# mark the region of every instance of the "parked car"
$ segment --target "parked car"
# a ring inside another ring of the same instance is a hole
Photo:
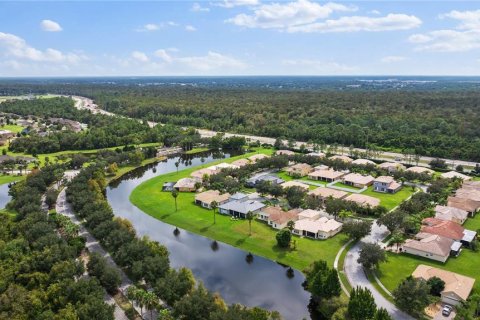
[[[445,305],[442,310],[442,315],[445,316],[449,316],[451,313],[453,309],[452,306],[448,305]]]

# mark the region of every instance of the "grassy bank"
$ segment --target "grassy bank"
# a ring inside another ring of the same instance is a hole
[[[24,176],[10,175],[0,175],[0,185],[13,182],[18,181],[24,178]]]
[[[178,211],[175,211],[175,205],[174,200],[170,193],[161,191],[164,182],[173,181],[189,176],[191,172],[202,167],[207,167],[219,162],[231,162],[238,159],[247,157],[255,153],[251,153],[241,156],[219,160],[208,164],[158,176],[139,185],[130,196],[130,201],[146,213],[160,220],[206,237],[227,243],[253,253],[291,266],[301,271],[315,260],[324,259],[332,266],[337,252],[346,241],[346,235],[340,234],[331,239],[325,241],[294,237],[296,241],[296,250],[286,250],[277,247],[275,237],[276,231],[264,223],[257,221],[252,221],[252,236],[249,235],[249,225],[247,220],[232,221],[229,216],[216,215],[216,224],[214,224],[213,211],[204,209],[194,205],[194,193],[180,193],[177,199]],[[273,150],[267,149],[258,149],[258,153],[270,154]]]
[[[193,154],[205,152],[211,150],[208,148],[194,148],[190,150],[185,152],[185,154]]]

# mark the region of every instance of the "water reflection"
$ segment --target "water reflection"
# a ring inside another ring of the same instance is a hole
[[[177,170],[175,162],[179,163],[178,170],[191,166],[206,164],[214,160],[229,157],[231,154],[215,153],[205,153],[200,156],[190,156],[172,157],[167,160],[138,169],[127,175],[120,181],[111,184],[107,190],[107,196],[115,215],[130,220],[136,229],[139,236],[147,235],[151,238],[165,245],[169,249],[172,267],[179,267],[184,266],[191,269],[197,279],[203,282],[207,288],[220,293],[227,303],[240,303],[250,306],[258,306],[272,310],[278,310],[287,320],[311,319],[309,309],[310,295],[301,287],[305,277],[299,272],[286,266],[281,265],[267,259],[247,253],[232,246],[203,237],[175,227],[155,219],[144,213],[130,203],[128,198],[132,190],[142,182],[158,175]]]
[[[11,199],[12,198],[8,195],[9,189],[9,184],[8,183],[0,185],[0,208],[4,208],[6,205]]]

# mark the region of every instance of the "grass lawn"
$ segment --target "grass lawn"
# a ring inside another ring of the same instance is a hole
[[[247,157],[254,153],[220,160],[200,166],[189,168],[181,171],[158,176],[139,185],[130,196],[130,201],[146,213],[160,220],[206,237],[227,243],[253,253],[291,266],[301,271],[312,262],[319,259],[326,260],[332,266],[336,254],[346,240],[346,236],[342,234],[337,235],[333,238],[325,241],[295,237],[297,250],[286,250],[277,247],[275,237],[277,231],[271,228],[267,224],[257,221],[252,221],[252,235],[249,237],[249,225],[247,220],[232,221],[229,216],[216,215],[216,224],[213,223],[213,212],[194,205],[194,193],[180,193],[177,199],[178,211],[175,211],[175,205],[174,200],[170,193],[161,191],[163,183],[169,181],[176,181],[181,178],[188,177],[191,172],[200,168],[210,166],[215,163],[228,162]],[[272,154],[272,149],[258,149],[258,153]]]
[[[461,274],[476,279],[474,289],[476,292],[480,292],[480,274],[478,271],[478,267],[480,264],[480,252],[474,252],[468,249],[463,249],[459,257],[455,258],[453,257],[449,258],[445,264],[420,257],[406,254],[401,254],[387,253],[388,261],[380,265],[377,275],[386,288],[390,291],[393,291],[399,284],[399,283],[413,272],[419,264],[423,264],[432,266]]]
[[[210,148],[206,148],[207,147],[203,148],[194,148],[191,150],[185,152],[185,154],[193,154],[205,152],[210,150]]]
[[[24,176],[10,175],[0,175],[0,185],[1,185],[12,182],[17,181],[18,181],[24,178]]]
[[[14,125],[13,124],[9,125],[4,125],[0,127],[3,130],[7,130],[11,131],[15,133],[21,132],[24,128],[24,127],[18,125]]]
[[[373,186],[370,186],[366,191],[362,192],[362,195],[366,195],[374,197],[379,199],[381,205],[390,210],[402,203],[405,200],[414,193],[411,187],[405,186],[395,194],[384,193],[378,192],[373,191]]]
[[[309,179],[308,176],[305,176],[298,179],[296,179],[290,176],[285,172],[283,171],[281,171],[276,174],[277,176],[285,181],[297,180],[302,181],[306,181],[321,185],[325,186],[327,183],[323,181],[318,181]],[[314,189],[318,186],[312,186],[314,187],[309,189]]]

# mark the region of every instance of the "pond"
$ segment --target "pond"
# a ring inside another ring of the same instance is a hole
[[[5,184],[0,185],[0,209],[5,207],[8,202],[10,202],[11,198],[8,194],[9,190],[9,183],[5,183]]]
[[[130,203],[129,196],[133,189],[141,183],[155,176],[177,170],[174,162],[180,162],[179,170],[192,166],[200,165],[221,158],[227,158],[231,154],[215,153],[205,153],[195,156],[189,155],[175,156],[161,162],[138,169],[111,184],[107,189],[107,197],[115,215],[130,220],[140,236],[146,235],[166,246],[170,253],[171,266],[176,268],[184,266],[191,269],[196,279],[202,282],[211,291],[219,292],[227,303],[240,303],[251,307],[256,306],[279,311],[286,320],[320,319],[309,312],[310,294],[303,289],[302,284],[305,279],[302,273],[267,259],[246,252],[237,248],[179,229],[175,232],[175,227],[160,221],[144,213]]]

